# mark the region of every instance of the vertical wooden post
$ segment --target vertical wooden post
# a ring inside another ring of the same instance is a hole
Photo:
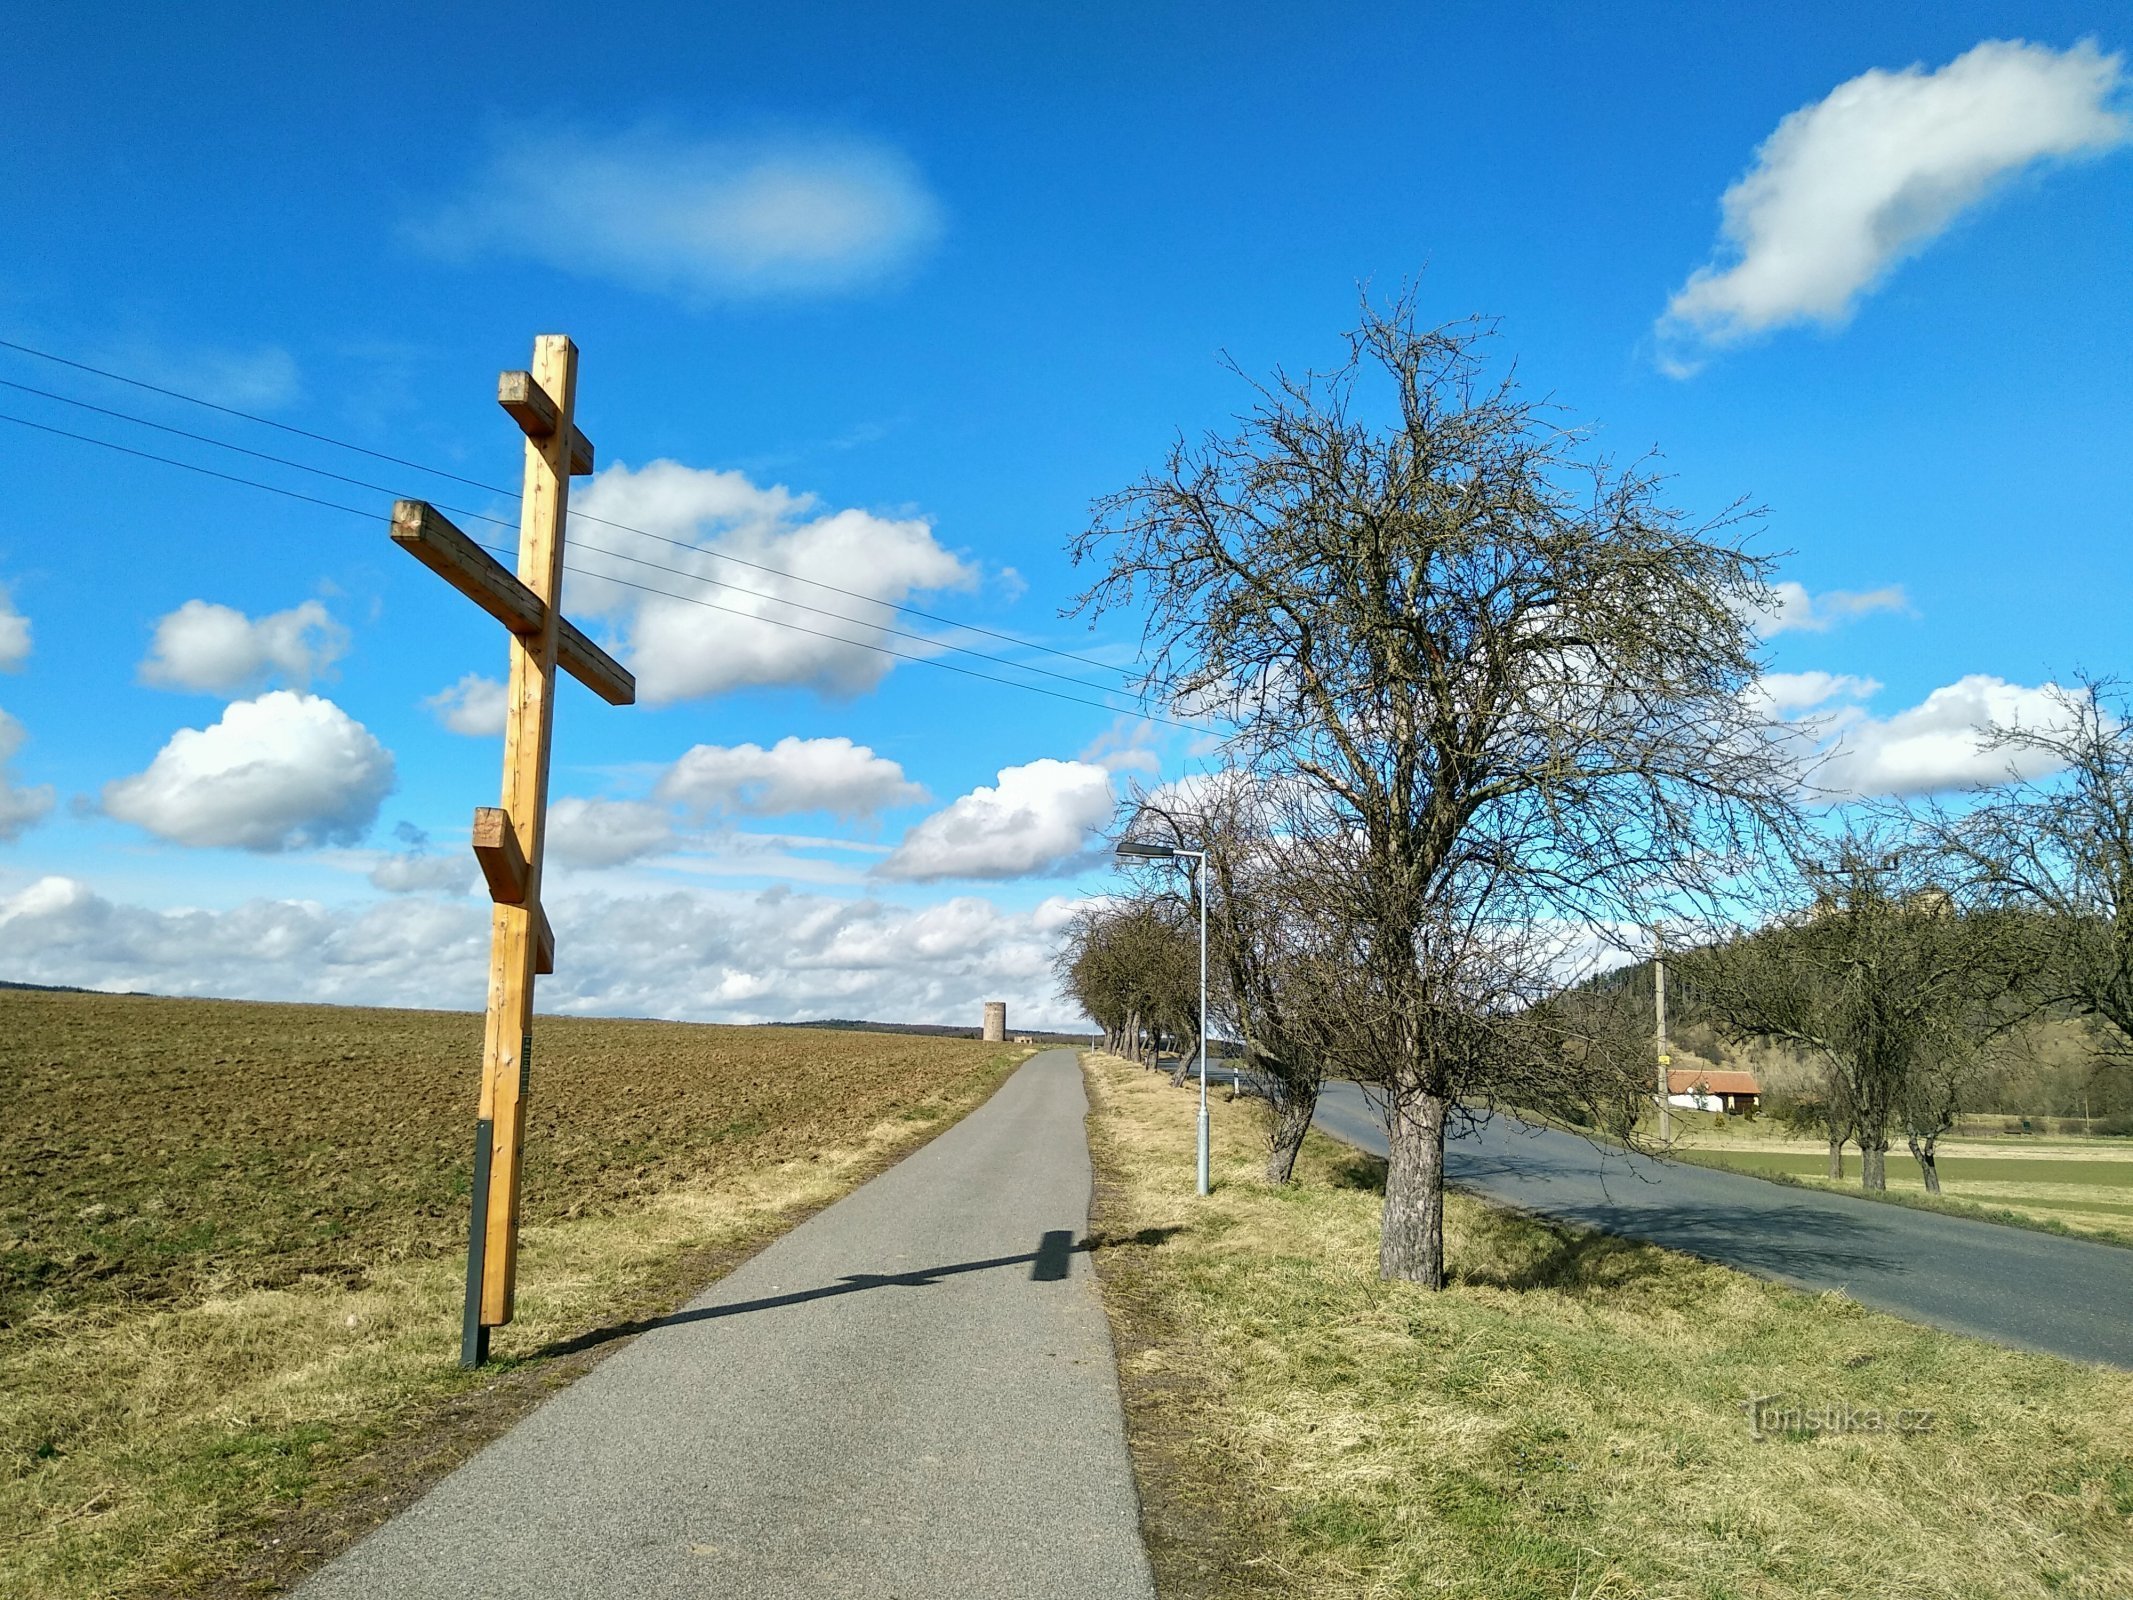
[[[543,335],[536,340],[532,375],[556,404],[560,422],[543,438],[526,440],[518,572],[519,580],[544,603],[538,632],[512,636],[501,799],[527,866],[523,900],[494,904],[478,1138],[489,1146],[487,1195],[477,1194],[469,1276],[469,1333],[463,1356],[472,1365],[486,1358],[488,1330],[512,1320],[525,1115],[531,1086],[532,1018],[540,920],[542,865],[560,616],[560,595],[572,447],[577,351],[567,336]]]
[[[1665,950],[1662,934],[1655,928],[1655,946],[1653,964],[1655,987],[1655,1030],[1659,1099],[1659,1138],[1663,1144],[1670,1140],[1670,1074],[1671,1058],[1667,1035]]]

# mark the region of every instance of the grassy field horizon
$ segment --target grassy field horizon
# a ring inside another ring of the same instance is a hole
[[[0,1592],[22,1600],[219,1592],[244,1570],[263,1583],[300,1568],[303,1552],[266,1554],[292,1518],[319,1551],[339,1537],[331,1507],[383,1474],[405,1473],[411,1441],[497,1388],[561,1377],[607,1329],[665,1308],[982,1100],[1026,1050],[925,1035],[540,1017],[528,1142],[518,1320],[497,1334],[495,1367],[470,1375],[455,1366],[481,1016],[10,989],[0,996],[0,1321]]]

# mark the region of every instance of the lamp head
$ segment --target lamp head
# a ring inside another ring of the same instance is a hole
[[[1129,840],[1117,842],[1115,854],[1121,858],[1148,859],[1173,859],[1177,853],[1172,847]]]

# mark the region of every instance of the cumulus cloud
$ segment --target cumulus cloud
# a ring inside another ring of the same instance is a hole
[[[655,129],[619,134],[519,132],[498,142],[469,196],[417,229],[417,237],[447,255],[465,257],[491,252],[529,258],[562,270],[697,302],[853,291],[891,278],[922,256],[941,231],[940,206],[908,157],[885,145],[856,138],[696,141]]]
[[[251,901],[228,910],[154,910],[110,901],[80,880],[54,875],[0,900],[0,965],[25,981],[63,983],[103,989],[267,999],[309,999],[353,1004],[478,1005],[486,968],[488,917],[485,906],[403,897],[338,911],[310,901]]]
[[[11,842],[51,811],[55,799],[54,789],[48,785],[19,785],[13,781],[9,766],[26,739],[21,723],[0,709],[0,843]]]
[[[369,871],[368,881],[375,887],[392,894],[440,893],[450,895],[462,894],[472,887],[477,865],[471,856],[436,856],[417,849],[384,857]]]
[[[499,737],[504,732],[508,707],[508,690],[505,684],[477,673],[469,673],[448,688],[425,699],[423,703],[449,731],[472,737]]]
[[[894,852],[874,870],[881,877],[911,882],[951,878],[1006,879],[1066,869],[1089,851],[1092,835],[1109,823],[1114,809],[1109,771],[1089,762],[1045,759],[1000,771],[996,786],[980,786],[914,826]]]
[[[157,687],[215,693],[234,693],[276,678],[301,688],[346,653],[349,633],[315,600],[253,620],[234,608],[194,598],[158,621],[149,653],[138,669],[141,682]]]
[[[14,607],[11,594],[6,585],[0,585],[0,671],[18,671],[25,664],[31,652],[31,626],[29,620]]]
[[[1825,705],[1835,699],[1864,700],[1879,692],[1882,685],[1872,678],[1816,670],[1796,673],[1765,673],[1758,681],[1758,690],[1770,713],[1783,716]]]
[[[744,474],[656,461],[638,471],[620,465],[601,472],[575,502],[584,513],[680,543],[659,548],[656,559],[665,567],[755,591],[708,587],[600,557],[600,546],[644,555],[643,541],[590,522],[573,531],[577,561],[589,568],[566,576],[566,605],[574,615],[607,617],[617,628],[642,701],[653,704],[711,695],[743,687],[800,686],[833,696],[853,696],[876,686],[895,662],[869,646],[890,642],[881,629],[894,620],[882,607],[902,603],[916,592],[973,588],[978,570],[941,547],[925,520],[825,508],[810,496],[753,484]],[[697,595],[727,611],[604,580],[604,571],[635,584]],[[835,620],[775,602],[792,599],[858,620]],[[793,575],[789,578],[718,559],[720,553]],[[758,617],[798,624],[816,632],[801,632]]]
[[[1841,324],[1862,294],[2016,174],[2040,162],[2101,153],[2125,142],[2133,128],[2113,103],[2125,81],[2121,61],[2085,40],[2064,51],[2020,41],[1984,41],[1939,70],[1868,71],[1785,117],[1757,151],[1754,165],[1723,195],[1719,250],[1673,296],[1658,326],[1663,341],[1680,351],[1722,345],[1798,321]],[[1693,356],[1668,358],[1677,375],[1694,370]]]
[[[179,729],[143,772],[107,784],[102,792],[105,813],[178,843],[268,852],[355,841],[369,828],[394,781],[393,757],[370,732],[329,700],[284,689],[228,705],[220,720],[205,729]]]
[[[588,799],[569,796],[552,802],[547,823],[546,846],[550,859],[566,864],[593,867],[616,866],[669,848],[676,842],[669,818],[663,807],[641,801]]]
[[[1119,716],[1081,752],[1080,760],[1097,764],[1112,772],[1137,771],[1152,777],[1160,774],[1161,758],[1152,746],[1158,734],[1157,726],[1143,718]]]
[[[558,971],[540,984],[543,1010],[731,1022],[841,1017],[976,1025],[984,1000],[1006,999],[1014,1027],[1078,1024],[1073,1007],[1057,998],[1049,965],[1058,930],[1073,903],[1056,900],[1020,915],[967,895],[916,908],[803,894],[780,888],[756,893],[688,889],[650,896],[551,895],[547,908],[558,937]],[[483,999],[489,931],[489,908],[475,900],[408,896],[345,909],[302,901],[253,901],[225,910],[155,910],[114,901],[81,880],[51,876],[0,898],[0,968],[17,980],[180,994],[472,1009]]]
[[[1756,618],[1757,630],[1766,638],[1790,631],[1825,632],[1839,625],[1879,612],[1910,613],[1911,606],[1900,584],[1863,592],[1833,591],[1814,596],[1799,582],[1786,581],[1771,585],[1773,607]]]
[[[854,819],[925,799],[924,788],[907,780],[899,764],[845,737],[803,739],[789,735],[768,749],[752,743],[730,747],[699,745],[684,753],[660,780],[655,791],[660,799],[682,806],[699,818],[715,814],[774,816],[823,811]]]
[[[2001,782],[2011,776],[2040,777],[2056,769],[2049,757],[2035,750],[1989,748],[1986,738],[1991,727],[2061,728],[2068,717],[2058,686],[2024,687],[1988,675],[1971,675],[1932,691],[1922,702],[1886,718],[1875,718],[1859,707],[1845,707],[1816,719],[1814,730],[1828,752],[1811,779],[1817,790],[1840,797],[1915,796]]]

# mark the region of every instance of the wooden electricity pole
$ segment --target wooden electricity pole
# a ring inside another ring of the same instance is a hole
[[[537,337],[532,371],[502,374],[498,400],[526,434],[518,572],[516,578],[424,501],[396,503],[391,537],[508,629],[510,662],[501,805],[474,812],[473,847],[494,902],[483,1063],[476,1133],[462,1364],[473,1368],[487,1359],[491,1329],[512,1320],[526,1106],[531,1086],[533,1001],[536,974],[553,972],[553,937],[540,899],[556,668],[561,667],[611,704],[634,703],[633,676],[559,614],[569,479],[593,471],[593,448],[574,424],[577,349],[565,335]]]
[[[1670,1134],[1670,1074],[1671,1058],[1668,1046],[1666,1006],[1666,973],[1663,937],[1655,927],[1655,947],[1653,963],[1655,986],[1655,1028],[1659,1105],[1659,1136],[1662,1143],[1667,1142]]]

